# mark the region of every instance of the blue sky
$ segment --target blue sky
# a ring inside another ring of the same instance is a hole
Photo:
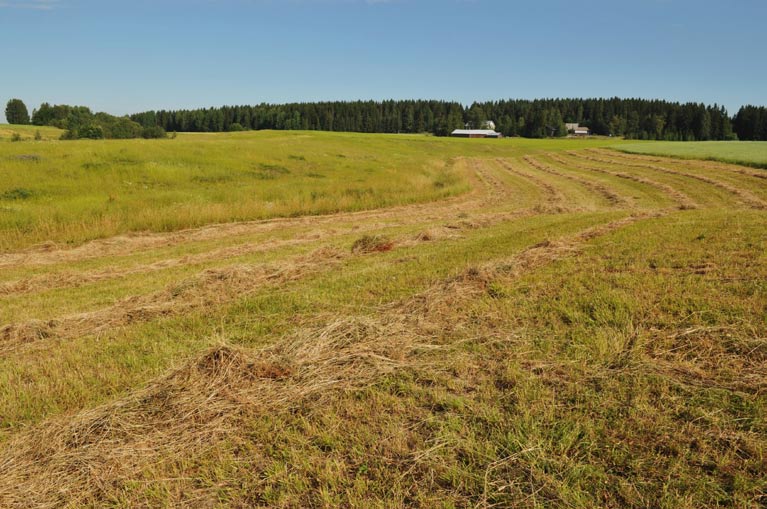
[[[724,104],[732,114],[743,104],[767,104],[767,0],[745,0],[307,0],[0,0],[0,103],[19,96],[31,109],[44,102],[88,105],[96,110],[122,114],[144,110],[274,102],[401,98],[430,98],[456,100],[466,103],[485,99],[555,97],[640,97]]]

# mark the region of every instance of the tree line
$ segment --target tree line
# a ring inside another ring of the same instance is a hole
[[[733,120],[733,127],[740,140],[767,140],[767,108],[749,105],[741,108],[735,116]]]
[[[54,105],[44,103],[29,116],[26,105],[20,99],[11,99],[6,108],[6,118],[9,123],[22,125],[29,124],[40,126],[51,126],[66,130],[61,138],[66,140],[77,139],[128,139],[141,137],[146,138],[163,138],[167,136],[165,130],[158,126],[143,126],[126,116],[119,117],[102,112],[93,113],[90,108],[84,106]]]
[[[468,107],[456,102],[415,100],[406,100],[266,104],[183,110],[150,111],[131,115],[131,119],[145,126],[159,126],[170,131],[215,132],[250,129],[346,131],[376,133],[430,133],[440,136],[448,135],[453,129],[466,127],[479,128],[488,120],[494,120],[498,131],[505,135],[537,138],[568,135],[565,123],[576,123],[589,128],[593,134],[640,139],[686,141],[748,139],[767,139],[767,133],[753,127],[753,118],[760,116],[739,114],[734,118],[743,120],[734,123],[723,106],[698,103],[683,103],[658,100],[612,98],[608,99],[564,99],[508,100],[475,103]]]
[[[494,120],[497,130],[505,135],[533,138],[567,136],[566,123],[577,123],[590,129],[592,134],[637,139],[683,141],[724,140],[767,140],[767,107],[745,106],[731,119],[723,106],[641,99],[549,99],[476,102],[468,107],[456,102],[428,100],[347,101],[229,106],[198,109],[148,111],[118,118],[105,113],[93,113],[87,107],[43,104],[29,116],[23,102],[17,99],[10,101],[5,112],[9,122],[56,126],[67,130],[66,138],[98,137],[107,138],[127,138],[165,136],[165,131],[212,132],[271,129],[278,130],[311,130],[377,133],[429,133],[439,136],[449,135],[454,129],[467,127],[480,128],[489,120]]]

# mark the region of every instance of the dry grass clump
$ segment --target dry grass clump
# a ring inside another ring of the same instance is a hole
[[[382,235],[364,235],[364,236],[356,240],[353,244],[351,249],[352,253],[359,254],[382,252],[386,252],[392,250],[394,246],[394,242],[387,237]]]
[[[338,320],[320,329],[304,330],[272,347],[256,351],[224,346],[214,348],[146,388],[111,404],[46,423],[15,437],[0,456],[0,507],[43,507],[96,505],[114,502],[126,484],[145,468],[160,462],[169,462],[213,449],[250,416],[274,412],[286,412],[303,399],[317,397],[331,390],[346,390],[362,387],[381,376],[408,365],[414,352],[430,346],[419,344],[418,337],[402,316],[390,314],[379,320],[360,318]]]

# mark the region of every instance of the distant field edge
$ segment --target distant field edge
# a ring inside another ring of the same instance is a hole
[[[677,159],[713,161],[752,167],[762,169],[767,169],[767,142],[744,141],[740,142],[655,142],[613,145],[606,148],[620,152],[642,155],[673,158]]]

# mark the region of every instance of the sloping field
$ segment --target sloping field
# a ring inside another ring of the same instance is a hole
[[[767,502],[767,184],[763,170],[723,164],[631,155],[601,148],[601,141],[464,140],[318,133],[244,133],[233,135],[186,135],[157,142],[0,143],[4,192],[21,187],[33,191],[29,198],[0,201],[26,219],[4,220],[0,272],[0,507],[763,507]],[[312,191],[325,193],[317,208],[310,207]],[[148,182],[128,193],[119,182]],[[252,171],[271,172],[270,179],[251,179]]]

